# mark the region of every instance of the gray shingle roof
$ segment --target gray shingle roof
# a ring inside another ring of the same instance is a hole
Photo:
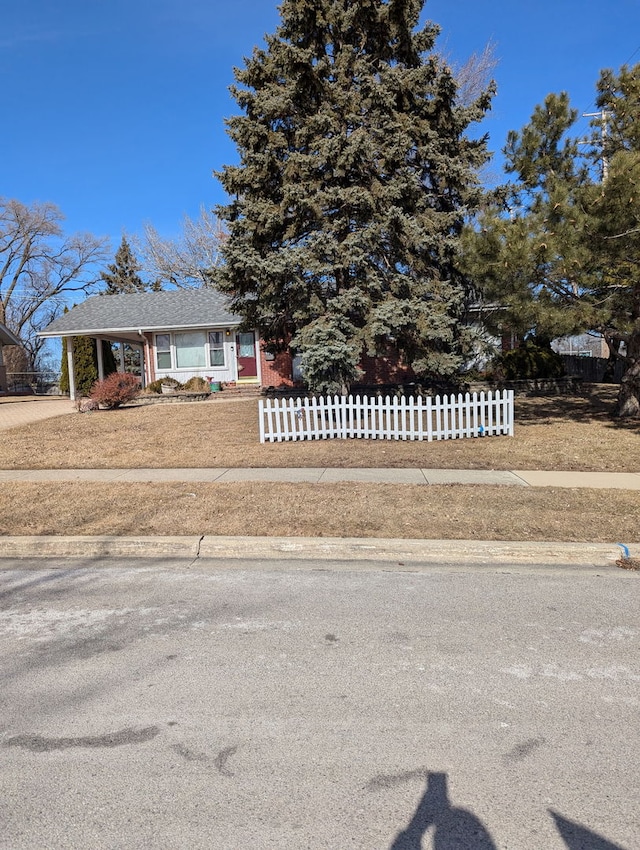
[[[4,324],[0,323],[0,345],[4,344],[7,345],[21,344],[20,339],[7,328]]]
[[[41,336],[61,336],[73,334],[122,333],[140,330],[144,331],[221,326],[235,326],[241,321],[240,317],[229,312],[227,297],[215,290],[201,289],[138,293],[132,294],[95,296],[77,305],[67,313],[55,320],[41,332]]]

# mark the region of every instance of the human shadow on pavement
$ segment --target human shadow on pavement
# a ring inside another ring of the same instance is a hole
[[[429,772],[427,776],[427,787],[408,826],[398,834],[388,850],[421,850],[423,837],[430,828],[434,828],[433,843],[434,850],[496,850],[496,846],[487,830],[479,819],[468,810],[452,806],[448,798],[447,783],[447,773]]]
[[[554,820],[558,832],[569,850],[626,850],[622,846],[614,843],[593,832],[580,824],[569,820],[553,810],[549,809],[549,813]]]

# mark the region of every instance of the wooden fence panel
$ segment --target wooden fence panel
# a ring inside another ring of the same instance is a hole
[[[345,438],[407,440],[441,440],[503,435],[514,436],[514,394],[512,390],[419,398],[344,396],[281,399],[261,399],[259,403],[260,442]]]

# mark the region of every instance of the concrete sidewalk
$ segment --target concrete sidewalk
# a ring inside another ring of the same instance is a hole
[[[640,472],[636,473],[513,470],[509,471],[412,468],[256,468],[98,469],[0,470],[0,482],[69,482],[74,481],[124,483],[180,482],[224,484],[242,482],[298,483],[331,484],[339,482],[429,485],[450,484],[500,485],[523,487],[553,487],[640,490]]]

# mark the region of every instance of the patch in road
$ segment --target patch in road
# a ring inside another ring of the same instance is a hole
[[[391,788],[411,781],[415,779],[424,779],[428,774],[427,768],[415,769],[417,770],[408,771],[397,774],[385,775],[383,774],[376,776],[367,783],[365,790],[374,791]]]
[[[2,746],[9,747],[19,747],[35,752],[47,752],[72,748],[107,748],[133,744],[140,744],[148,742],[160,734],[160,730],[156,725],[140,729],[130,728],[94,736],[72,737],[47,737],[35,734],[29,734],[14,736],[4,741]]]
[[[192,762],[208,762],[208,756],[192,749],[183,744],[179,743],[177,744],[171,745],[171,749],[187,761]]]
[[[221,775],[231,777],[235,775],[227,766],[228,760],[237,752],[238,746],[231,746],[222,750],[216,757],[214,763],[218,771]]]
[[[504,755],[503,760],[506,762],[515,762],[523,760],[535,750],[546,743],[546,739],[542,737],[528,739],[514,746],[511,751]]]

